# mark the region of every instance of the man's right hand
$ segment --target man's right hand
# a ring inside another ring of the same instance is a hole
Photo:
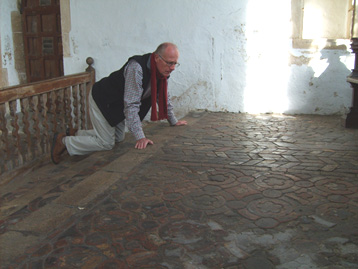
[[[155,144],[153,142],[153,141],[150,140],[146,138],[143,138],[139,140],[136,143],[135,148],[138,149],[145,149],[149,143],[151,145]]]

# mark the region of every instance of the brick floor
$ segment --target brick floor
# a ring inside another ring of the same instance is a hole
[[[65,157],[59,165],[48,164],[1,187],[0,252],[2,268],[249,268],[358,268],[358,130],[343,128],[340,116],[297,116],[194,112],[187,115],[188,127],[168,127],[166,123],[150,123],[145,127],[146,133],[156,144],[144,150],[135,150],[133,138],[129,135],[123,143],[117,145],[113,150],[80,157]]]

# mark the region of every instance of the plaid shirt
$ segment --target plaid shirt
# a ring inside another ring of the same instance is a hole
[[[126,124],[129,130],[134,136],[137,141],[145,137],[139,115],[138,114],[140,109],[141,101],[151,95],[151,89],[150,82],[148,88],[144,90],[142,86],[143,71],[139,63],[132,59],[125,68],[124,73],[125,82],[124,95],[124,112],[126,119]],[[168,121],[170,125],[175,125],[178,121],[175,116],[173,110],[173,106],[170,100],[169,91],[167,103],[168,107]],[[149,59],[147,66],[150,67],[150,61]]]

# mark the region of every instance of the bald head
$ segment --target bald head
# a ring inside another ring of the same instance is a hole
[[[172,43],[168,42],[166,42],[161,44],[160,44],[157,48],[154,53],[157,54],[163,55],[167,50],[171,50],[171,51],[175,50],[178,51],[178,49],[176,45]]]
[[[156,65],[159,71],[162,75],[167,77],[169,76],[171,72],[175,70],[175,67],[179,65],[178,63],[179,53],[177,46],[173,43],[165,42],[158,46],[158,47],[154,53],[155,55],[155,59]]]

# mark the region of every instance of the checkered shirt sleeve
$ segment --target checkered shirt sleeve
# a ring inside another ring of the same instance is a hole
[[[139,63],[133,60],[131,60],[126,67],[124,71],[125,82],[124,95],[124,112],[126,119],[126,124],[129,130],[134,136],[137,141],[145,137],[139,115],[138,115],[140,108],[142,96],[145,98],[149,96],[151,91],[150,87],[143,92],[142,82],[143,76],[143,71]],[[175,125],[177,121],[173,111],[173,106],[170,101],[170,97],[168,92],[168,121],[171,125]]]

